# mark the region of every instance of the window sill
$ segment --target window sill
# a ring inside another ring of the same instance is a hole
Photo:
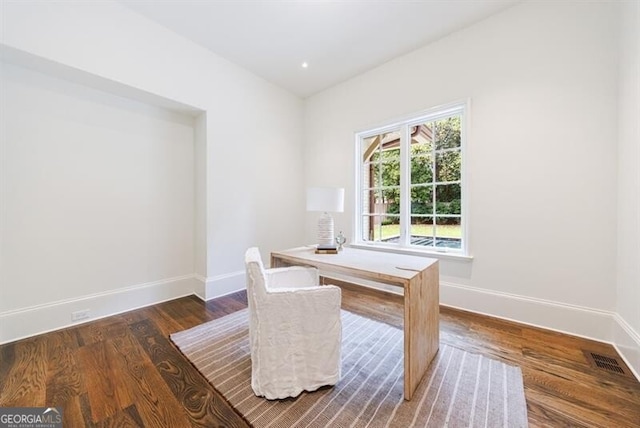
[[[382,246],[373,244],[357,243],[347,245],[349,247],[384,252],[417,256],[457,261],[470,262],[473,260],[473,256],[450,252],[443,252],[428,250],[423,250],[412,248]]]

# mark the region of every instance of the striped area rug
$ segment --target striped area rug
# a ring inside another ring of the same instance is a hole
[[[401,330],[343,310],[342,378],[337,385],[301,395],[294,399],[270,401],[254,395],[250,385],[251,365],[248,337],[248,313],[245,309],[224,317],[172,335],[171,339],[189,360],[252,426],[280,428],[301,427],[507,427],[527,427],[527,414],[521,369],[443,344],[411,401],[403,400],[403,335]]]

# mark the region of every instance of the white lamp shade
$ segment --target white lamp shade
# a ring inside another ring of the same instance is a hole
[[[315,187],[307,188],[307,194],[306,207],[307,211],[334,212],[344,212],[344,188]]]

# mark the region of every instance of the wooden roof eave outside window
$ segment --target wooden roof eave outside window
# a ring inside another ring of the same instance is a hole
[[[381,141],[381,136],[377,135],[363,153],[363,162],[367,162],[379,146],[380,144],[382,150],[385,150],[398,147],[400,146],[400,137],[395,138],[388,141]],[[423,138],[428,141],[432,141],[433,134],[431,128],[424,125],[417,125],[411,135],[411,144],[417,144],[421,142],[417,138]]]

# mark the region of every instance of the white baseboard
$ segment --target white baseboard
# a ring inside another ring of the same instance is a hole
[[[110,316],[135,309],[193,294],[198,285],[193,274],[111,290],[106,292],[98,293],[0,313],[0,344],[9,342]],[[71,313],[89,309],[90,317],[77,322],[72,322]]]
[[[612,342],[612,333],[615,312],[606,311],[574,305],[483,289],[440,281],[440,301],[442,305],[448,306],[517,322],[582,337],[605,342]]]
[[[207,279],[204,277],[200,275],[196,274],[194,278],[196,282],[194,288],[194,294],[199,298],[204,301],[206,301],[206,285]]]
[[[440,280],[440,304],[446,306],[556,331],[595,340],[612,343],[613,339],[612,335],[615,313],[601,310],[511,294],[457,284]],[[360,285],[396,294],[402,294],[402,290],[398,291],[398,287],[387,286],[376,282],[366,281],[348,276],[331,273],[326,273],[325,277],[356,283]]]
[[[617,350],[624,360],[627,365],[632,371],[635,377],[640,381],[640,334],[633,329],[619,314],[615,314],[615,322],[613,334],[613,343]]]
[[[245,271],[243,270],[207,278],[197,276],[198,283],[195,293],[201,300],[206,301],[233,293],[242,290],[246,289]]]

